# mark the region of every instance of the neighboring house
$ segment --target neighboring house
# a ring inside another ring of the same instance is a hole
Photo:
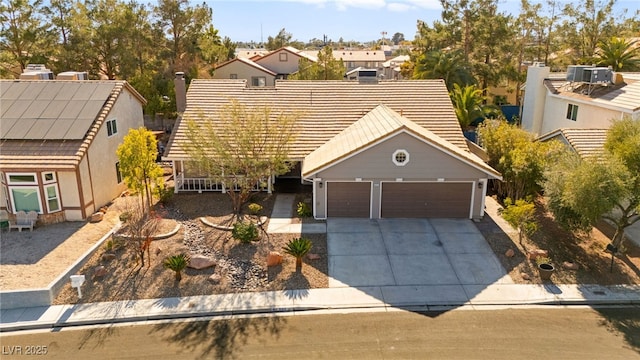
[[[399,81],[370,84],[340,81],[277,81],[274,88],[258,89],[246,86],[246,81],[193,80],[187,93],[187,108],[172,134],[164,158],[173,162],[176,191],[222,191],[223,186],[213,183],[204,175],[189,166],[189,157],[184,150],[188,119],[201,123],[212,121],[231,98],[251,108],[268,104],[277,112],[302,114],[296,139],[289,152],[289,159],[297,165],[293,174],[305,183],[312,184],[314,217],[320,219],[331,217],[439,217],[480,218],[484,215],[484,201],[488,179],[500,179],[500,174],[470,152],[456,117],[444,83],[440,80]]]
[[[383,68],[382,72],[384,80],[402,80],[403,78],[401,74],[401,65],[410,60],[410,55],[401,55],[386,61],[382,63],[382,68]]]
[[[265,55],[269,53],[269,51],[263,48],[256,49],[254,48],[237,48],[235,51],[235,57],[237,57],[249,59],[255,59]]]
[[[607,129],[558,129],[542,136],[537,140],[542,141],[557,140],[568,146],[582,158],[587,158],[600,155],[603,153],[605,140],[606,142]]]
[[[44,223],[84,220],[123,192],[126,188],[118,169],[117,149],[130,128],[137,128],[143,125],[142,105],[147,101],[125,81],[55,80],[15,80],[11,81],[0,81],[0,100],[2,107],[0,140],[0,208],[11,213],[34,210],[39,213],[39,220]]]
[[[587,129],[598,128],[603,129],[609,128],[612,119],[620,119],[626,116],[636,119],[640,119],[640,73],[618,73],[611,76],[612,82],[598,80],[594,82],[578,81],[570,78],[569,74],[551,74],[548,66],[530,66],[527,71],[527,76],[522,113],[522,127],[529,132],[540,135],[549,133],[558,129],[580,128]],[[607,70],[599,68],[604,72]]]
[[[277,73],[266,68],[248,59],[239,57],[221,64],[216,67],[213,77],[215,79],[243,79],[247,80],[249,85],[255,87],[274,86]]]
[[[384,51],[380,50],[333,50],[333,56],[335,59],[339,59],[343,61],[345,68],[347,72],[358,68],[375,69],[382,73],[383,69],[383,64],[386,60]],[[302,51],[312,57],[317,58],[318,51]]]
[[[253,61],[259,65],[277,74],[277,79],[287,79],[288,75],[292,74],[298,71],[299,67],[299,62],[302,57],[316,63],[317,59],[302,52],[292,47],[287,46],[273,51],[254,60]]]

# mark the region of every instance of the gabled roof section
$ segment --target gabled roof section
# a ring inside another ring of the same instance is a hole
[[[286,46],[272,51],[267,54],[260,57],[260,58],[256,59],[256,62],[258,62],[269,57],[274,55],[284,50],[298,57],[303,57],[311,61],[316,62],[317,62],[317,58],[314,57],[293,47],[289,46]]]
[[[187,109],[174,128],[174,132],[168,144],[164,158],[168,160],[189,160],[188,156],[182,148],[188,141],[186,136],[188,120],[193,120],[203,126],[207,122],[212,122],[216,125],[215,119],[232,98],[249,107],[258,107],[268,105],[273,111],[274,117],[281,112],[287,114],[302,113],[298,123],[299,129],[295,143],[291,146],[289,157],[293,160],[300,160],[325,143],[380,104],[384,105],[460,148],[466,150],[467,145],[456,116],[444,82],[440,80],[416,80],[380,82],[376,84],[361,84],[354,82],[337,80],[333,81],[276,81],[275,87],[246,87],[246,80],[204,80],[196,79],[191,82],[187,95]]]
[[[0,81],[0,100],[2,104],[2,125],[0,129],[0,166],[7,168],[28,168],[73,169],[80,161],[119,97],[127,89],[142,105],[146,103],[145,99],[125,81],[55,80],[17,80],[13,81]]]
[[[238,58],[232,59],[216,66],[216,69],[218,69],[228,65],[235,62],[238,62],[254,68],[261,71],[266,73],[272,76],[278,75],[274,72],[249,59],[240,57],[236,57]]]
[[[601,155],[604,150],[604,144],[606,140],[607,133],[607,129],[572,129],[562,128],[539,137],[538,141],[547,141],[559,137],[567,144],[582,158],[587,158]]]
[[[600,85],[595,85],[587,95],[589,84],[573,83],[569,82],[564,79],[547,79],[543,82],[550,92],[556,95],[570,99],[580,100],[590,103],[595,106],[623,110],[630,113],[636,113],[640,112],[640,73],[622,73],[624,82],[620,84],[610,84],[606,86]]]
[[[486,164],[476,156],[459,148],[428,130],[416,124],[384,105],[379,105],[327,142],[309,154],[303,162],[302,173],[303,178],[308,177],[314,173],[346,158],[374,144],[400,132],[405,131],[419,138],[425,142],[440,150],[456,156],[462,160],[486,173],[494,178],[501,178],[500,174]]]

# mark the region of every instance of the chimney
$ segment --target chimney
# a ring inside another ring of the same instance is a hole
[[[186,88],[184,72],[176,72],[174,82],[175,88],[176,104],[177,112],[182,113],[186,110]]]

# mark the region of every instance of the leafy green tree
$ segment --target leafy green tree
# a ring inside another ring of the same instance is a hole
[[[265,46],[266,50],[272,51],[288,45],[290,44],[292,38],[292,34],[287,32],[285,28],[282,28],[279,32],[275,37],[269,35],[267,43]]]
[[[142,127],[138,129],[130,129],[128,134],[124,138],[123,143],[117,148],[117,154],[119,161],[120,171],[129,189],[133,190],[139,194],[143,213],[150,213],[153,193],[159,188],[163,186],[163,171],[156,162],[156,159],[158,154],[157,141],[153,133]]]
[[[601,42],[596,54],[599,61],[598,64],[602,66],[611,66],[614,71],[620,71],[624,70],[629,71],[633,71],[637,69],[640,62],[639,49],[636,45],[638,41],[628,41],[622,38],[614,37],[606,41]]]
[[[332,48],[329,46],[325,46],[322,50],[318,52],[318,58],[315,62],[303,57],[299,61],[299,71],[288,78],[290,79],[295,80],[341,80],[345,77],[346,70],[342,61],[333,57]]]
[[[288,152],[296,133],[296,125],[299,115],[273,111],[268,107],[255,107],[249,108],[234,99],[218,113],[209,115],[200,114],[206,120],[199,124],[193,119],[186,119],[188,126],[186,134],[189,143],[184,149],[192,160],[192,165],[196,165],[215,181],[223,184],[231,199],[234,212],[239,216],[243,205],[250,197],[253,188],[258,184],[268,181],[271,176],[286,173],[289,169]]]
[[[500,211],[501,215],[510,225],[518,230],[519,244],[526,250],[523,240],[524,236],[531,236],[537,229],[537,223],[535,219],[535,205],[531,200],[519,199],[514,202],[509,198],[506,198],[504,202],[505,207]]]
[[[455,83],[451,92],[450,95],[456,115],[461,126],[464,129],[468,128],[474,120],[485,117],[490,111],[489,107],[483,104],[485,100],[481,90],[474,85],[469,85],[462,87]]]
[[[488,164],[501,173],[504,180],[494,184],[500,198],[522,199],[528,196],[535,197],[541,189],[540,184],[543,180],[544,171],[548,165],[554,162],[565,151],[565,147],[557,141],[545,142],[534,141],[533,135],[521,129],[502,120],[486,120],[478,126],[479,139],[488,156]]]
[[[413,74],[412,79],[443,79],[449,91],[453,90],[455,84],[462,86],[471,84],[475,82],[468,65],[464,60],[463,55],[461,50],[446,51],[442,50],[436,50],[418,55],[414,63]]]
[[[46,54],[52,43],[49,34],[49,25],[43,18],[42,0],[7,0],[0,3],[0,50],[7,58],[10,63],[5,68],[6,71],[15,75],[19,75],[26,67],[30,63],[48,63]],[[14,70],[11,65],[19,67]]]
[[[640,220],[640,121],[626,118],[614,122],[608,133],[603,156],[581,159],[576,155],[564,159],[547,170],[544,186],[549,208],[558,222],[567,228],[573,230],[581,230],[587,232],[602,218],[609,220],[617,228],[613,237],[613,247],[622,248],[624,239],[624,229]]]
[[[403,41],[405,41],[405,37],[403,33],[397,32],[392,36],[391,40],[394,45],[398,45],[399,44]]]

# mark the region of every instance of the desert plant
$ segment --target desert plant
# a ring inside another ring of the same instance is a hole
[[[549,257],[543,256],[539,256],[537,257],[536,257],[535,261],[538,266],[542,264],[551,264],[551,260]]]
[[[306,238],[302,237],[300,238],[295,238],[289,241],[285,247],[283,247],[283,251],[287,254],[294,256],[296,259],[296,268],[302,268],[302,258],[311,250],[312,244],[311,240]]]
[[[258,238],[258,230],[255,224],[248,222],[236,222],[233,227],[232,234],[233,238],[239,240],[243,243],[250,243]]]
[[[311,217],[313,213],[311,208],[307,203],[303,202],[299,202],[297,205],[297,213],[298,217],[304,218],[307,217]]]
[[[128,211],[124,211],[126,212],[122,212],[119,216],[119,219],[121,222],[126,223],[131,217],[131,213]]]
[[[164,205],[165,205],[169,204],[174,194],[174,187],[173,187],[162,186],[157,188],[158,198],[159,196],[159,202]]]
[[[256,203],[250,203],[248,206],[249,213],[252,215],[258,215],[263,208],[262,206]]]
[[[180,253],[182,254],[175,255],[165,258],[163,264],[164,268],[169,269],[175,272],[175,279],[180,282],[181,276],[182,271],[186,268],[191,258],[185,253]]]
[[[124,244],[124,242],[122,238],[118,236],[112,235],[111,238],[106,241],[104,247],[106,251],[115,251],[121,248]]]
[[[535,217],[535,204],[528,198],[527,200],[519,199],[514,202],[508,197],[504,200],[505,208],[499,211],[500,215],[512,226],[518,230],[519,242],[522,247],[526,249],[523,243],[523,237],[532,235],[537,229],[537,225]]]

